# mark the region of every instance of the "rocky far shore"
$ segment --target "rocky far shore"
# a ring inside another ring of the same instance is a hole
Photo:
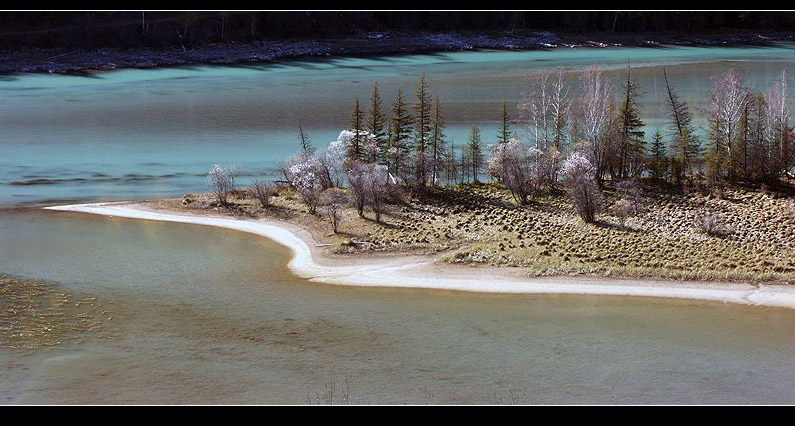
[[[37,73],[77,74],[126,68],[151,68],[165,66],[196,65],[200,64],[233,65],[268,63],[290,58],[307,57],[370,55],[473,50],[478,49],[519,50],[588,47],[651,47],[663,45],[688,46],[727,46],[754,45],[795,40],[794,34],[762,34],[754,33],[687,36],[677,35],[618,35],[614,34],[584,35],[560,35],[550,32],[524,32],[485,34],[435,33],[412,34],[389,32],[378,32],[343,38],[308,40],[267,41],[248,43],[218,43],[185,48],[145,49],[116,49],[112,48],[88,49],[25,49],[0,51],[0,74]]]

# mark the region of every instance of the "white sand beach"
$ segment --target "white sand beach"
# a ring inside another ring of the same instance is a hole
[[[329,257],[322,254],[313,238],[308,232],[288,223],[262,219],[241,219],[219,215],[191,215],[180,211],[157,210],[132,202],[110,202],[44,207],[49,210],[76,212],[137,219],[184,223],[220,227],[261,235],[289,248],[294,254],[288,266],[296,275],[318,283],[359,286],[416,288],[472,292],[545,294],[569,294],[660,297],[715,301],[727,303],[780,307],[795,309],[795,287],[786,285],[712,282],[693,282],[587,277],[530,277],[522,274],[522,268],[474,267],[434,263],[432,258],[412,255],[408,256]]]

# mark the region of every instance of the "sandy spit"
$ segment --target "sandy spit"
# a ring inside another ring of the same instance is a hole
[[[287,266],[298,276],[319,283],[360,286],[418,288],[474,292],[548,294],[571,294],[660,297],[715,301],[727,303],[781,307],[795,309],[795,287],[780,285],[708,282],[688,282],[657,280],[575,277],[528,277],[521,274],[521,268],[472,267],[458,265],[436,264],[432,258],[416,256],[380,256],[333,258],[323,255],[310,234],[294,225],[273,220],[257,219],[241,219],[218,215],[191,215],[180,211],[156,210],[131,202],[112,202],[44,207],[49,210],[76,212],[137,219],[175,222],[220,227],[261,235],[289,248],[294,254]]]

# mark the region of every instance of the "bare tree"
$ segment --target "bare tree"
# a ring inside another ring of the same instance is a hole
[[[249,191],[252,196],[259,201],[260,201],[261,207],[266,208],[270,206],[270,197],[274,194],[275,190],[275,186],[272,182],[268,181],[263,181],[259,179],[255,179],[250,186]]]
[[[379,165],[371,164],[369,167],[369,176],[367,180],[367,199],[375,215],[375,221],[381,223],[381,216],[384,211],[385,204],[385,200],[389,193],[388,168],[384,165]]]
[[[364,217],[364,210],[367,200],[367,194],[368,178],[370,178],[370,170],[371,166],[369,164],[360,162],[353,162],[346,171],[346,175],[356,209],[359,217]]]
[[[550,71],[546,70],[541,70],[529,76],[528,81],[528,86],[522,96],[519,106],[521,121],[526,124],[529,133],[536,149],[545,149],[549,143],[550,137],[551,106],[548,82],[550,75]]]
[[[234,191],[234,171],[232,167],[225,168],[215,163],[207,174],[207,182],[210,189],[214,194],[219,204],[226,206],[228,203],[228,196],[230,192]]]
[[[713,77],[714,87],[708,95],[708,106],[706,110],[710,127],[710,137],[711,145],[707,160],[708,172],[711,188],[715,188],[719,180],[727,174],[732,179],[733,171],[727,167],[734,154],[732,150],[740,119],[748,99],[747,92],[739,75],[734,69],[730,69],[722,75]]]
[[[550,101],[551,118],[553,122],[552,127],[552,144],[559,153],[563,150],[565,142],[565,131],[568,125],[571,105],[571,100],[569,96],[569,90],[565,84],[566,70],[560,66],[557,71],[556,79],[552,83]]]
[[[590,145],[589,159],[593,167],[594,178],[600,180],[603,174],[605,147],[609,131],[612,106],[611,102],[613,94],[611,82],[597,66],[591,66],[581,75],[580,79],[583,85],[583,94],[579,99],[579,112],[578,129],[581,133],[580,137]]]
[[[342,190],[335,188],[330,188],[324,192],[323,199],[323,203],[325,207],[325,211],[332,227],[332,230],[334,234],[338,233],[339,225],[341,221],[341,214],[340,210],[343,205],[347,203],[347,198],[345,194]]]
[[[766,131],[764,137],[768,142],[770,148],[767,155],[772,166],[773,173],[776,179],[780,174],[787,174],[795,165],[795,137],[793,137],[793,129],[790,123],[790,105],[788,101],[789,92],[787,86],[785,70],[780,77],[764,94],[764,98],[766,106]]]

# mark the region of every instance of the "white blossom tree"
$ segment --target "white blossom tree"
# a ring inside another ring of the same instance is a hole
[[[596,168],[587,156],[578,151],[574,151],[563,164],[562,171],[567,177],[570,189],[571,198],[580,217],[587,223],[593,223],[596,219],[596,215],[601,211],[603,203],[603,197],[594,177]]]
[[[318,174],[318,163],[316,159],[310,158],[304,162],[295,164],[290,167],[289,172],[292,176],[291,185],[300,196],[307,207],[310,214],[315,214],[317,208],[320,203],[323,189]]]
[[[228,196],[230,192],[234,191],[234,167],[223,167],[215,163],[207,174],[207,182],[210,189],[215,196],[219,204],[225,206],[228,204]]]

